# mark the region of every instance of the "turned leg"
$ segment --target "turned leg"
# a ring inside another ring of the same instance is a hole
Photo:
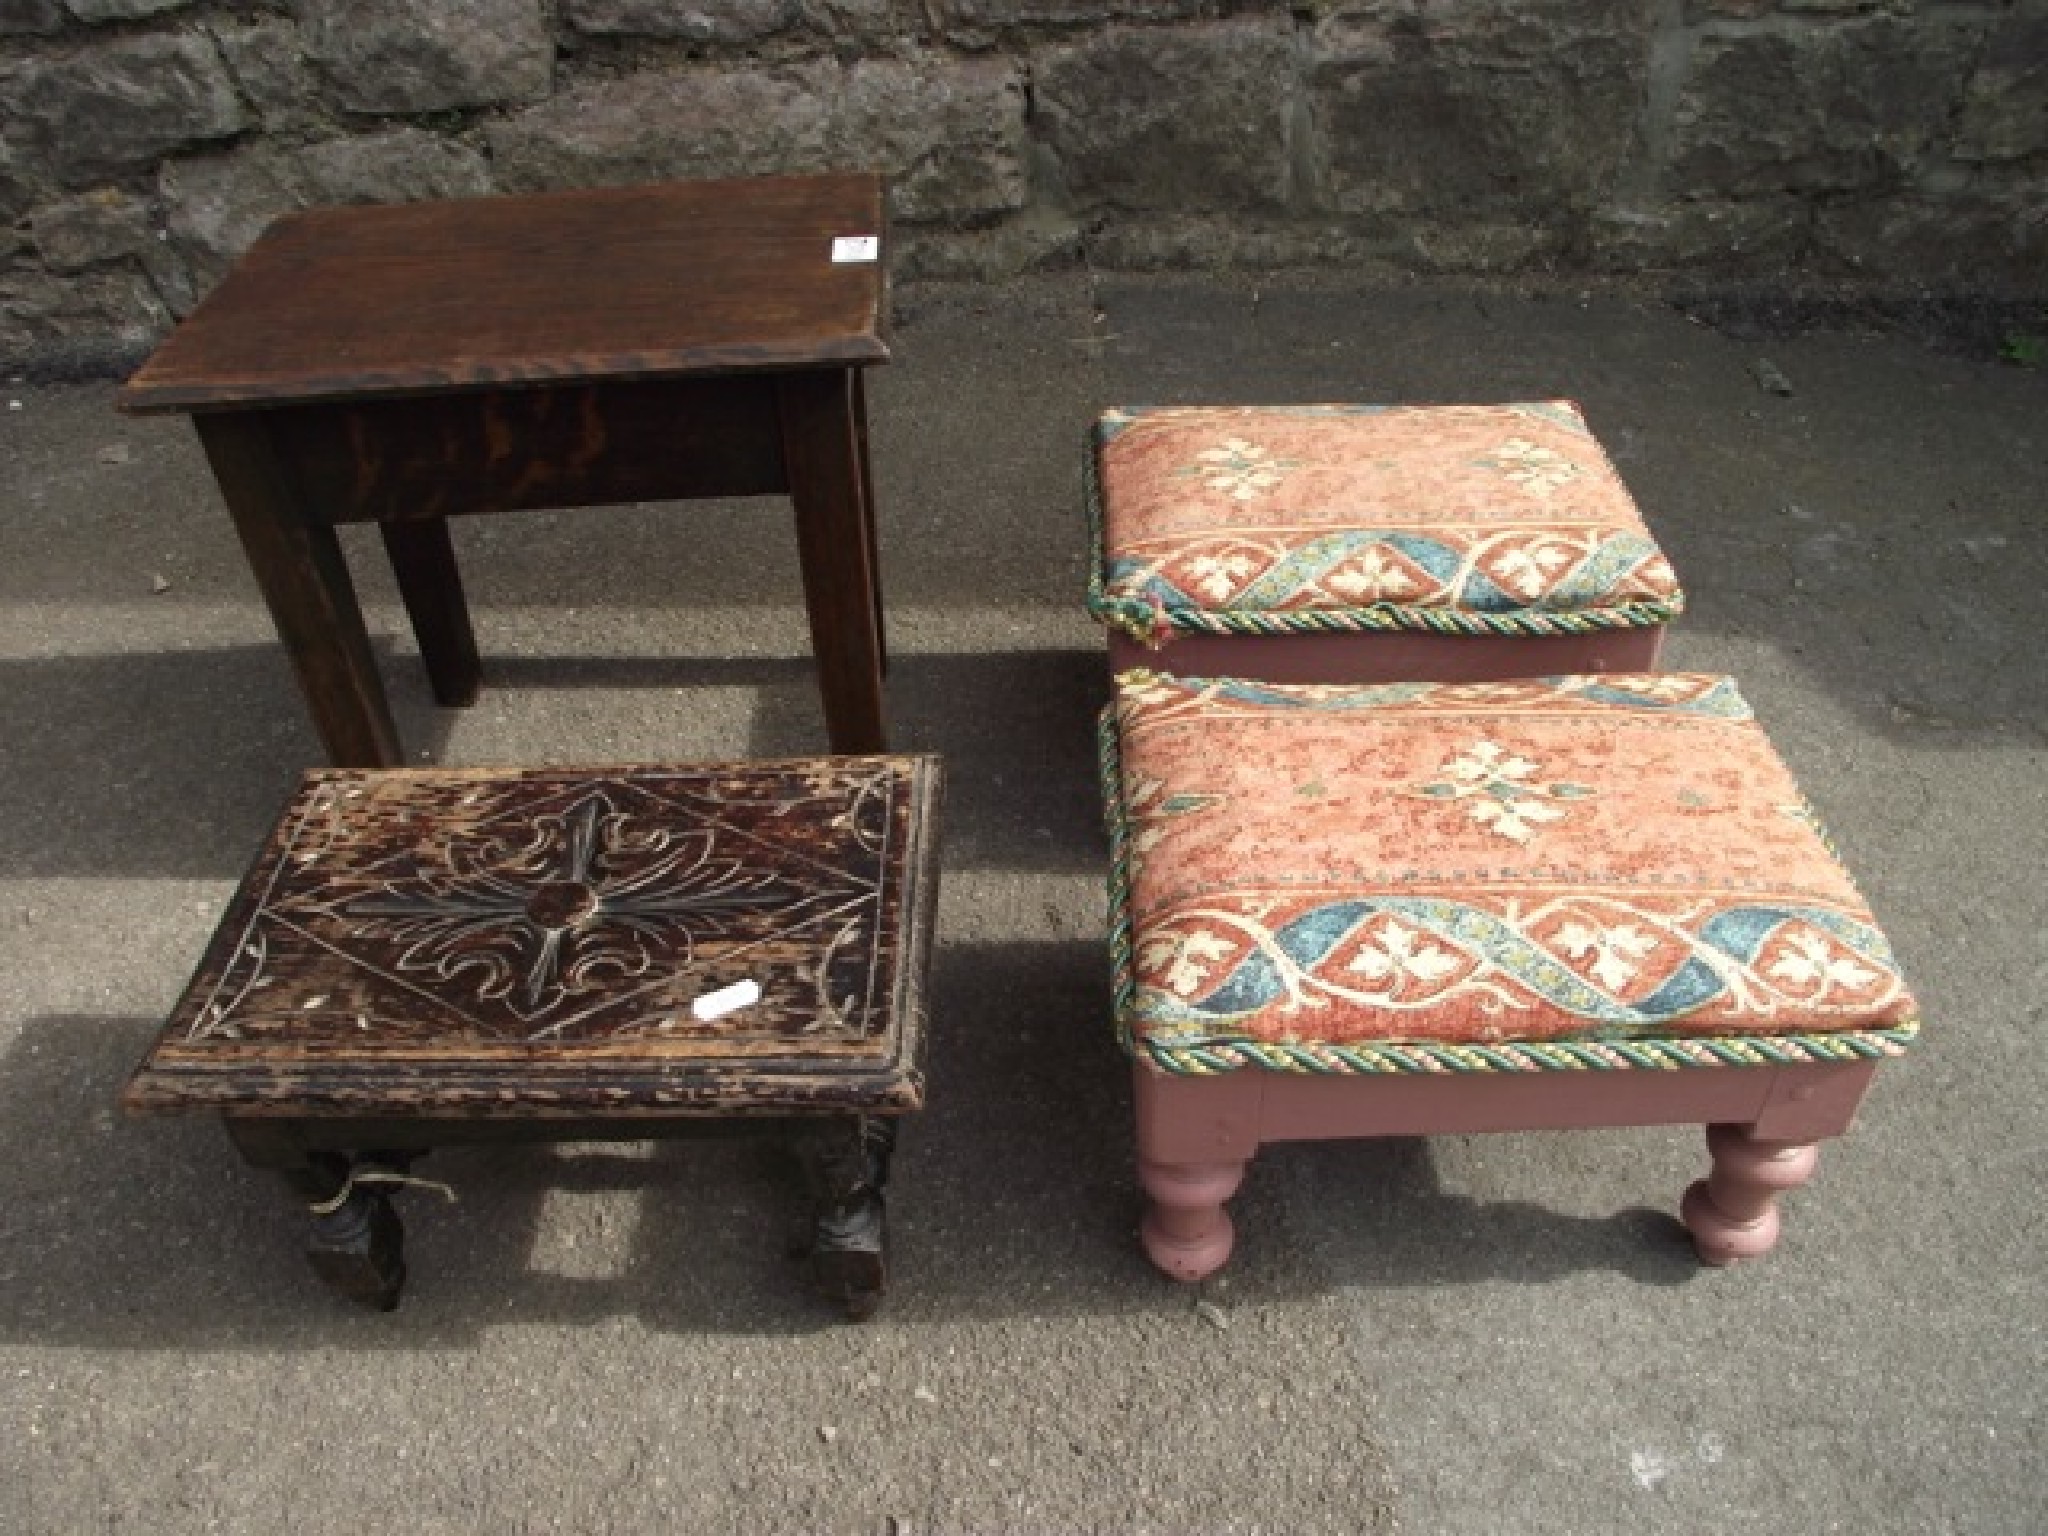
[[[1140,1160],[1138,1176],[1150,1202],[1140,1224],[1143,1249],[1155,1266],[1172,1278],[1185,1282],[1200,1281],[1224,1266],[1234,1246],[1234,1227],[1223,1204],[1237,1191],[1246,1167],[1246,1162],[1168,1163]]]
[[[847,1116],[802,1125],[794,1138],[812,1200],[814,1224],[809,1255],[814,1282],[821,1294],[842,1307],[850,1320],[864,1320],[875,1312],[887,1287],[887,1245],[884,1192],[896,1128],[893,1119]]]
[[[1763,1256],[1775,1245],[1781,1228],[1775,1200],[1780,1193],[1803,1185],[1813,1176],[1819,1156],[1813,1144],[1760,1139],[1742,1125],[1717,1124],[1708,1128],[1707,1139],[1713,1162],[1709,1178],[1691,1184],[1683,1198],[1680,1217],[1693,1237],[1701,1262],[1718,1266]]]

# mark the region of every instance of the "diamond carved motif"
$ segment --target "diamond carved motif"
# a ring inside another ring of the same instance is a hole
[[[185,1032],[186,1043],[273,1042],[337,1049],[469,1042],[586,1045],[716,1034],[720,1039],[861,1038],[871,1027],[873,977],[886,935],[877,920],[894,821],[891,771],[873,766],[800,775],[644,773],[603,778],[538,774],[472,783],[328,786],[305,797],[287,831],[274,875],[248,915],[231,958]],[[762,1002],[714,1026],[691,1018],[693,997],[744,977],[762,984]]]

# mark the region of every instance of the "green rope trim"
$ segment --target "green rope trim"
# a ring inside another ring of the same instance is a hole
[[[1383,1041],[1346,1044],[1267,1042],[1240,1036],[1140,1036],[1130,899],[1129,827],[1123,812],[1120,736],[1113,704],[1102,711],[1098,725],[1098,761],[1111,859],[1107,889],[1115,1023],[1118,1042],[1127,1053],[1175,1075],[1204,1076],[1250,1068],[1318,1075],[1433,1075],[1505,1072],[1658,1070],[1820,1064],[1899,1058],[1918,1036],[1920,1020],[1909,1018],[1890,1028],[1797,1034],[1516,1041],[1488,1044]]]
[[[1098,445],[1093,443],[1085,457],[1084,477],[1087,518],[1094,553],[1084,605],[1093,618],[1143,644],[1157,649],[1179,632],[1229,636],[1276,636],[1325,633],[1347,634],[1425,631],[1464,636],[1552,636],[1660,626],[1684,612],[1684,594],[1675,592],[1669,599],[1632,601],[1609,606],[1556,612],[1526,610],[1496,614],[1388,603],[1353,608],[1289,610],[1174,609],[1140,598],[1110,593],[1103,577],[1108,560]]]
[[[1346,1045],[1275,1043],[1223,1036],[1184,1045],[1144,1037],[1136,1051],[1154,1066],[1171,1074],[1202,1076],[1249,1068],[1323,1075],[1429,1075],[1566,1071],[1667,1070],[1836,1063],[1899,1058],[1918,1036],[1919,1021],[1910,1019],[1891,1029],[1774,1036],[1753,1035],[1596,1041],[1576,1040],[1469,1045],[1416,1042],[1380,1042]],[[1131,1039],[1127,1023],[1119,1020],[1120,1038]]]
[[[1102,708],[1097,725],[1098,769],[1103,800],[1104,827],[1111,851],[1106,893],[1108,904],[1107,922],[1113,984],[1113,1011],[1119,1044],[1131,1056],[1139,1053],[1128,1020],[1136,990],[1129,910],[1130,881],[1128,824],[1124,814],[1120,742],[1114,701]]]

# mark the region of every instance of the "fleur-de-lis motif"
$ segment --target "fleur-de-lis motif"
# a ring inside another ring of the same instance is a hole
[[[1519,438],[1512,438],[1501,444],[1491,457],[1479,460],[1481,466],[1499,471],[1504,477],[1539,499],[1546,499],[1584,473],[1581,466],[1553,449]]]
[[[1811,932],[1795,931],[1786,937],[1784,950],[1769,968],[1769,975],[1793,986],[1809,989],[1810,1000],[1817,1000],[1838,989],[1858,991],[1880,979],[1878,974],[1846,955],[1836,953],[1824,939]]]
[[[1641,964],[1658,946],[1658,940],[1635,925],[1625,923],[1607,927],[1573,920],[1562,926],[1556,933],[1556,946],[1573,961],[1589,963],[1586,970],[1611,993],[1616,993],[1640,972]]]
[[[1139,963],[1149,969],[1164,968],[1166,985],[1181,997],[1191,997],[1208,977],[1215,962],[1227,959],[1235,952],[1229,941],[1209,932],[1198,930],[1165,934],[1149,940],[1138,950]]]
[[[1700,690],[1699,678],[1681,674],[1615,674],[1598,676],[1598,685],[1606,690],[1660,700],[1679,700],[1687,698]]]
[[[1492,741],[1481,740],[1444,764],[1438,771],[1446,777],[1412,786],[1408,793],[1424,798],[1468,801],[1471,819],[1500,836],[1525,845],[1532,841],[1541,825],[1562,821],[1566,813],[1556,802],[1589,798],[1597,792],[1590,786],[1561,781],[1545,785],[1529,782],[1539,767],[1533,760],[1510,753]]]
[[[1190,561],[1189,569],[1201,591],[1213,601],[1221,602],[1229,597],[1255,568],[1254,562],[1242,553],[1216,556],[1201,556]]]
[[[1167,793],[1165,782],[1141,774],[1126,786],[1123,814],[1130,831],[1127,848],[1134,875],[1150,850],[1167,836],[1172,821],[1204,811],[1223,803],[1224,796],[1194,792]]]
[[[1325,578],[1325,585],[1341,596],[1354,601],[1373,602],[1399,598],[1413,592],[1417,584],[1409,573],[1387,557],[1383,548],[1375,545]]]
[[[1414,980],[1431,987],[1459,969],[1460,961],[1452,951],[1429,943],[1417,930],[1390,918],[1376,933],[1377,944],[1362,946],[1346,968],[1375,982],[1386,983],[1388,993],[1398,991],[1405,980]]]
[[[1552,542],[1538,542],[1515,550],[1499,559],[1497,572],[1517,594],[1527,600],[1539,597],[1553,586],[1559,573],[1568,567],[1574,559],[1573,552]]]
[[[1264,495],[1284,480],[1288,472],[1300,466],[1300,461],[1276,457],[1270,450],[1242,438],[1227,438],[1218,447],[1202,450],[1195,455],[1197,463],[1181,470],[1179,474],[1201,478],[1207,489],[1227,495],[1238,501],[1249,501]]]
[[[448,872],[425,873],[347,903],[349,918],[406,946],[397,962],[399,970],[430,971],[444,979],[470,972],[479,999],[497,1000],[534,1024],[567,1002],[649,972],[663,947],[690,953],[692,921],[714,925],[719,914],[785,903],[792,894],[776,876],[712,854],[712,833],[640,831],[599,791],[559,814],[539,817],[523,848],[489,843],[451,853]]]

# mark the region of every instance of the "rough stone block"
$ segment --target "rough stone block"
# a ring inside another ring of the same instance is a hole
[[[1848,15],[1905,10],[1910,2],[1902,4],[1902,0],[1686,0],[1684,15],[1688,24],[1727,20],[1751,20],[1777,15],[1793,17],[1806,16]]]
[[[56,0],[0,0],[0,36],[44,35],[57,31],[64,23],[64,12]]]
[[[83,369],[103,369],[110,365],[134,362],[148,345],[170,329],[171,317],[146,278],[138,272],[109,268],[64,277],[29,270],[0,275],[0,364],[65,357]]]
[[[658,37],[728,45],[749,43],[791,28],[802,18],[799,0],[632,0],[567,0],[562,12],[575,29],[590,34]]]
[[[936,0],[929,5],[923,0],[802,0],[803,19],[808,26],[839,44],[894,50],[910,43],[929,45],[939,34]],[[962,29],[946,28],[944,38],[957,47],[975,46]]]
[[[139,19],[190,6],[195,0],[66,0],[67,7],[78,20],[91,24]]]
[[[1937,199],[1888,199],[1822,208],[1816,219],[1821,254],[1848,277],[1884,279],[1904,270],[1919,280],[1977,293],[2005,291],[2038,298],[2048,263],[2048,198],[2036,183],[2030,198],[2023,187],[1989,188]]]
[[[310,202],[327,204],[386,203],[481,196],[491,191],[490,172],[481,154],[463,143],[408,126],[370,135],[333,140],[311,146],[298,155],[298,164]]]
[[[27,176],[10,146],[0,138],[0,223],[11,223],[38,200],[37,188],[31,178]],[[4,88],[6,81],[0,77],[0,88]]]
[[[555,45],[539,0],[441,0],[426,6],[415,0],[302,0],[301,17],[308,55],[332,83],[336,100],[348,111],[369,114],[407,114],[535,100],[548,94]]]
[[[1190,212],[1285,208],[1294,196],[1295,121],[1302,97],[1296,47],[1286,20],[1246,20],[1160,31],[1114,28],[1076,45],[1050,50],[1034,66],[1035,99],[1046,142],[1058,160],[1077,206]]]
[[[1568,221],[1605,199],[1632,141],[1646,89],[1650,40],[1642,7],[1631,0],[1453,0],[1423,10],[1388,0],[1347,7],[1318,24],[1314,36],[1313,101],[1330,202],[1342,211]]]
[[[690,70],[595,83],[486,129],[499,179],[510,190],[621,183],[658,178],[782,173],[873,167],[890,176],[892,211],[909,222],[974,220],[1021,207],[1026,197],[1023,90],[1015,68],[1000,60],[950,60],[924,55],[911,60],[875,60],[844,66],[821,60],[782,70]]]
[[[998,31],[1014,28],[1097,26],[1106,21],[1159,22],[1215,17],[1221,8],[1217,0],[944,0],[944,14],[953,27]]]
[[[1402,242],[1402,263],[1416,271],[1439,275],[1501,275],[1554,266],[1566,243],[1576,233],[1571,225],[1555,221],[1458,220],[1450,221],[1425,221],[1409,226]]]
[[[1390,260],[1393,245],[1384,234],[1326,221],[1249,220],[1231,215],[1189,216],[1166,214],[1121,218],[1097,231],[1088,241],[1087,256],[1092,267],[1126,271],[1185,270],[1270,270],[1275,268],[1340,265],[1360,281],[1395,281],[1400,271]]]
[[[1648,208],[1612,208],[1599,211],[1589,225],[1590,258],[1595,269],[1606,272],[1686,271],[1731,276],[1779,277],[1802,262],[1812,243],[1812,211],[1809,204],[1793,197],[1732,203],[1682,202]]]
[[[818,90],[825,82],[814,68],[809,74],[705,70],[653,73],[593,82],[517,116],[486,125],[485,133],[500,182],[513,192],[663,179],[808,169],[822,155],[827,107]]]
[[[921,67],[876,61],[847,69],[836,97],[826,164],[845,166],[870,163],[884,169],[890,178],[890,204],[894,215],[912,223],[971,220],[1020,208],[1027,202],[1025,103],[1022,80],[1009,62],[990,60]]]
[[[1966,89],[1962,112],[1956,125],[1953,152],[1960,158],[1975,161],[2013,161],[2048,152],[2048,6],[2040,6],[2031,14],[2016,15],[1994,29]]]
[[[1826,192],[1884,189],[1902,184],[1954,113],[1981,33],[1981,25],[1884,17],[1834,26],[1702,36],[1675,106],[1666,186],[1708,199],[1736,199],[1785,191]]]
[[[184,34],[141,37],[98,45],[62,57],[30,60],[17,67],[0,92],[12,96],[14,111],[3,132],[27,157],[44,163],[65,186],[80,187],[150,165],[167,152],[234,135],[246,126],[243,112],[217,52],[205,37]]]
[[[317,106],[318,88],[305,59],[303,41],[297,26],[283,20],[246,25],[219,23],[211,29],[234,81],[269,131],[301,132],[323,121]]]
[[[293,153],[265,143],[227,156],[175,162],[165,168],[160,192],[169,211],[169,234],[175,254],[187,265],[197,294],[210,289],[249,245],[280,215],[306,206],[469,197],[490,192],[490,174],[482,156],[465,144],[408,126],[369,135],[328,141]]]
[[[32,241],[38,256],[50,271],[68,273],[140,254],[154,239],[149,212],[145,204],[114,189],[104,188],[36,210],[30,219]]]
[[[891,270],[899,279],[968,282],[999,282],[1030,272],[1074,264],[1081,252],[1081,229],[1070,220],[1049,211],[1023,214],[989,229],[964,232],[947,229],[905,230],[896,245]]]
[[[202,294],[223,276],[233,262],[277,216],[304,205],[307,200],[302,177],[281,150],[260,144],[231,155],[176,161],[165,166],[160,181],[161,197],[168,211],[168,230],[173,251],[189,268],[193,290]]]
[[[189,266],[169,242],[167,233],[160,233],[139,251],[139,263],[163,305],[174,316],[180,318],[191,312],[198,302],[198,291]]]

